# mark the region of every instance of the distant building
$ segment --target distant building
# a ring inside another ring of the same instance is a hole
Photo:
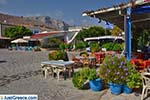
[[[41,29],[40,28],[32,27],[27,28],[31,30],[33,34],[36,34],[41,32]]]
[[[46,32],[34,34],[31,36],[31,39],[37,39],[41,41],[42,40],[46,38],[55,37],[60,37],[60,36],[64,37],[64,33],[60,31],[53,31],[51,32]]]
[[[86,27],[76,26],[74,27],[69,27],[67,32],[66,30],[65,39],[66,43],[69,43],[67,44],[71,43],[75,43],[75,38],[79,32],[83,29],[88,29],[90,27]]]
[[[69,27],[68,30],[62,31],[53,31],[49,32],[45,31],[41,33],[34,34],[30,37],[33,39],[37,39],[40,40],[40,41],[45,39],[46,40],[48,38],[52,37],[56,37],[63,38],[64,42],[68,43],[72,43],[74,40],[79,31],[83,29],[84,28],[89,28],[87,27]]]
[[[33,34],[30,38],[31,41],[38,41],[36,40],[40,41],[45,40],[43,41],[48,41],[49,38],[54,37],[58,37],[64,41],[64,42],[69,43],[73,43],[75,40],[75,38],[79,31],[83,29],[87,28],[89,27],[80,27],[76,26],[78,27],[69,27],[68,30],[56,31],[46,32],[48,31],[40,32],[42,31],[38,28],[34,27],[28,27],[33,33]],[[8,47],[10,44],[10,39],[5,37],[4,36],[5,33],[4,32],[5,29],[13,26],[17,26],[15,25],[13,25],[5,23],[0,23],[0,47]]]

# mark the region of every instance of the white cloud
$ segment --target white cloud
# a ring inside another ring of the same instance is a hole
[[[0,5],[3,5],[7,4],[7,0],[0,0]]]

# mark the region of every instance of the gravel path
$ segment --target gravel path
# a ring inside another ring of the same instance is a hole
[[[135,93],[130,94],[112,95],[109,90],[110,89],[105,89],[99,92],[94,92],[89,89],[90,90],[79,90],[73,87],[73,85],[70,78],[64,81],[62,77],[59,82],[58,80],[49,76],[46,80],[42,75],[40,63],[42,62],[40,61],[47,61],[48,59],[48,52],[44,51],[40,52],[17,51],[9,51],[5,49],[0,49],[0,94],[38,94],[39,100],[140,100],[140,95],[135,97]],[[149,98],[145,100],[150,100],[150,98]]]

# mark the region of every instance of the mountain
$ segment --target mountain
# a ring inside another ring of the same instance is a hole
[[[68,29],[69,25],[62,21],[52,18],[48,16],[34,16],[30,17],[16,16],[5,14],[0,13],[0,23],[15,25],[19,25],[31,28],[39,28],[43,31],[48,31],[63,30]]]
[[[37,21],[35,22],[43,23],[50,27],[56,28],[58,30],[67,30],[70,25],[66,23],[63,21],[53,18],[52,18],[48,16],[34,16],[30,17],[26,17],[27,19]]]

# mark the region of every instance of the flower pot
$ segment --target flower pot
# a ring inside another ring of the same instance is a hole
[[[103,82],[102,84],[102,79],[98,78],[99,79],[89,81],[90,85],[90,88],[94,91],[100,91],[102,88]]]
[[[122,90],[122,84],[109,83],[110,89],[112,94],[120,94]]]
[[[124,93],[128,94],[132,92],[132,88],[129,88],[128,86],[124,84],[123,87],[123,93]]]

